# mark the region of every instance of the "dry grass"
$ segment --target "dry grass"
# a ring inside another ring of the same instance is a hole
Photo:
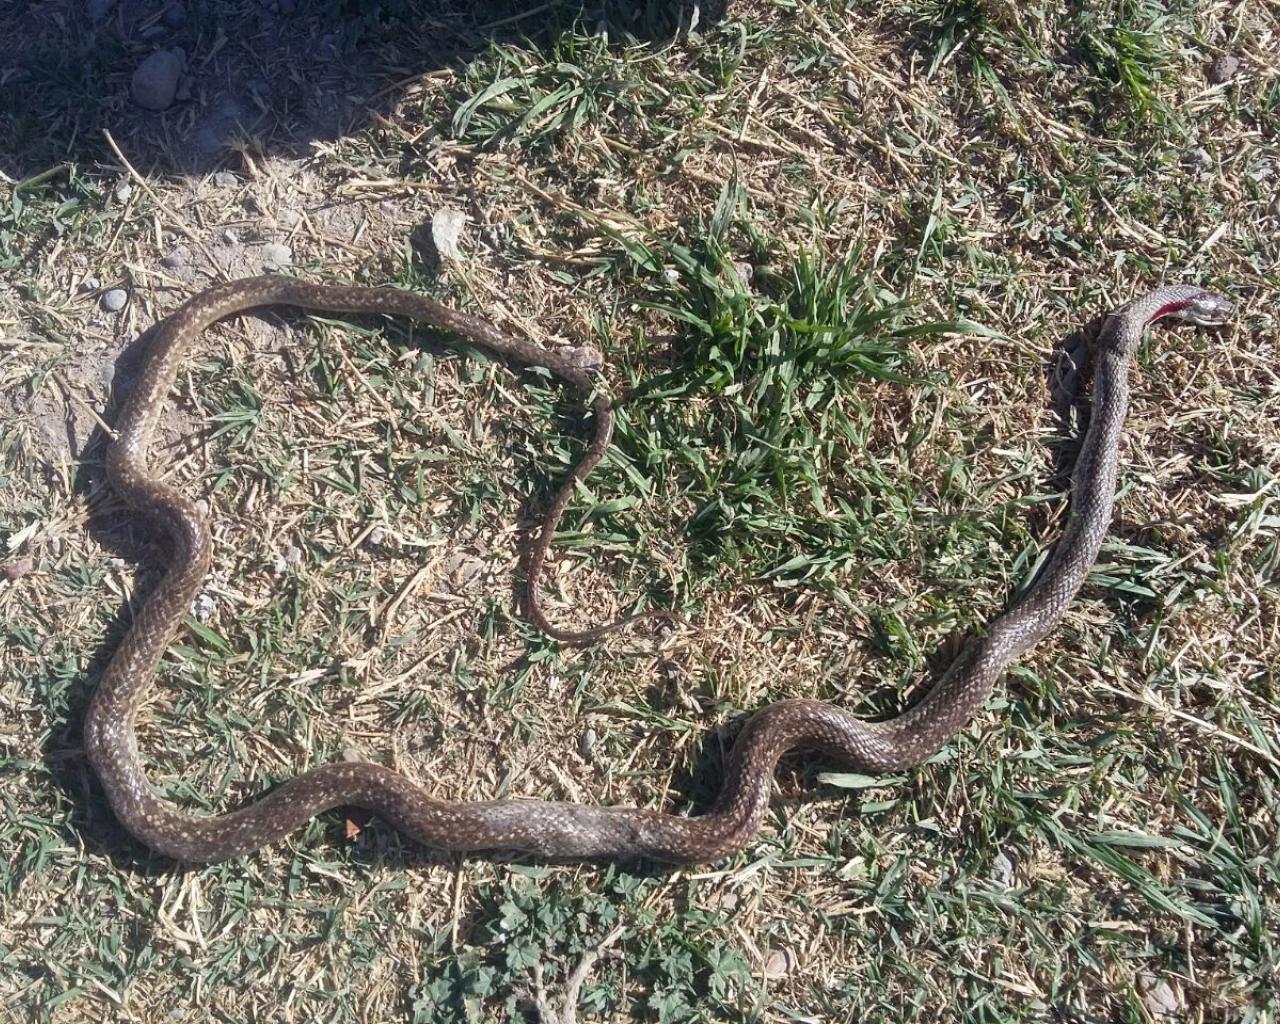
[[[1277,281],[1275,13],[1264,6],[1100,4],[1073,13],[962,0],[875,5],[743,3],[672,38],[643,11],[606,42],[572,12],[383,2],[280,14],[246,1],[199,8],[167,37],[131,2],[96,29],[69,3],[27,13],[0,84],[0,426],[0,597],[4,868],[0,870],[0,1015],[25,1020],[507,1020],[562,1000],[575,963],[610,937],[579,992],[579,1019],[834,1021],[1159,1019],[1274,1021],[1277,972],[1280,382],[1273,302]],[[348,841],[339,815],[317,821],[285,845],[224,866],[183,872],[117,830],[83,761],[77,732],[86,699],[163,554],[102,482],[102,429],[135,363],[128,342],[204,283],[259,271],[266,242],[285,242],[306,277],[408,284],[548,343],[597,343],[625,402],[615,452],[574,505],[557,548],[547,603],[563,620],[598,622],[637,604],[677,607],[690,627],[561,650],[522,623],[516,599],[521,536],[581,443],[574,405],[542,381],[390,322],[337,323],[274,312],[218,326],[186,368],[164,425],[157,461],[214,510],[217,560],[190,634],[175,647],[140,725],[155,780],[190,807],[226,808],[309,766],[352,753],[398,766],[458,800],[527,795],[686,810],[712,795],[733,721],[776,698],[817,695],[870,715],[893,712],[928,680],[951,634],[980,626],[1033,567],[1059,513],[1045,369],[1059,340],[1094,314],[1161,280],[1202,280],[1240,299],[1241,315],[1226,333],[1160,330],[1140,359],[1117,521],[1092,585],[1056,636],[1011,676],[971,727],[919,770],[874,780],[802,757],[787,763],[765,833],[735,861],[694,873],[431,855],[373,822]],[[194,97],[167,114],[141,116],[126,98],[134,60],[170,37],[193,57]],[[441,207],[466,211],[465,260],[438,263],[414,244]],[[1222,50],[1243,56],[1239,78],[1210,88],[1202,66]],[[104,313],[98,296],[118,285],[131,295],[123,313]]]

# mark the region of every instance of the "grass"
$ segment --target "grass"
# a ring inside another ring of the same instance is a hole
[[[736,3],[722,18],[638,7],[608,24],[570,9],[387,2],[297,13],[278,47],[278,15],[244,0],[157,33],[126,6],[104,27],[44,4],[0,83],[0,398],[0,760],[8,782],[0,801],[0,1018],[20,1020],[551,1020],[754,1021],[1277,1020],[1280,723],[1275,624],[1280,566],[1273,202],[1276,108],[1264,13],[1125,2],[1078,5]],[[574,400],[549,381],[403,323],[266,313],[212,329],[184,369],[157,442],[157,462],[213,512],[216,565],[139,724],[154,781],[178,802],[212,812],[248,799],[310,765],[351,755],[395,765],[456,800],[535,796],[690,811],[712,799],[737,720],[775,699],[812,695],[869,715],[894,714],[944,666],[954,638],[987,622],[1033,573],[1061,516],[1046,372],[1057,343],[1091,317],[1159,280],[1200,279],[1242,302],[1227,333],[1159,330],[1140,353],[1116,522],[1086,591],[1053,637],[1009,675],[971,725],[919,769],[877,778],[807,755],[786,760],[763,833],[733,861],[689,871],[431,854],[378,823],[327,815],[279,846],[230,864],[185,872],[137,847],[114,823],[80,752],[86,698],[165,554],[105,486],[95,412],[113,418],[112,378],[128,381],[130,340],[211,277],[254,273],[265,241],[286,241],[305,277],[409,286],[544,341],[600,346],[620,402],[615,444],[565,516],[545,594],[557,622],[592,624],[643,606],[677,609],[688,625],[572,651],[538,636],[518,611],[520,543],[590,433]],[[196,65],[193,99],[160,118],[138,116],[124,92],[135,58],[183,44]],[[415,230],[445,206],[467,212],[463,261],[422,260]],[[1202,66],[1225,47],[1244,58],[1242,77],[1210,90]],[[132,296],[123,314],[105,314],[98,298],[118,285]],[[144,190],[100,139],[105,126],[139,172]],[[252,103],[231,83],[261,78]]]

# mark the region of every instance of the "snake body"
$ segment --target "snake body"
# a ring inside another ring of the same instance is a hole
[[[548,351],[530,341],[507,336],[486,322],[400,290],[319,285],[267,276],[217,286],[194,297],[157,328],[107,454],[108,478],[127,503],[164,529],[174,549],[164,576],[137,614],[99,683],[85,720],[86,751],[118,819],[138,840],[164,855],[186,862],[216,862],[280,840],[322,812],[341,806],[364,807],[425,846],[446,850],[518,850],[559,859],[644,856],[675,863],[708,862],[728,857],[751,841],[766,813],[774,769],[784,752],[805,747],[874,771],[911,766],[942,747],[985,701],[1002,673],[1057,625],[1094,563],[1112,517],[1122,426],[1127,412],[1129,368],[1147,325],[1169,316],[1206,326],[1225,323],[1232,306],[1223,296],[1192,286],[1166,286],[1135,299],[1106,316],[1095,340],[1092,415],[1077,458],[1066,524],[1054,552],[1034,582],[959,656],[918,703],[889,720],[868,723],[828,703],[807,699],[784,700],[764,707],[746,723],[730,754],[720,795],[707,813],[690,818],[644,809],[520,799],[457,803],[440,800],[399,772],[373,763],[336,763],[313,768],[239,810],[213,816],[191,816],[152,789],[139,756],[135,726],[136,711],[208,570],[212,548],[206,519],[193,502],[155,476],[147,464],[147,448],[156,420],[190,342],[211,322],[263,305],[289,305],[313,310],[401,314],[460,335],[481,347],[550,371],[590,396],[597,426],[590,448],[553,501],[529,569],[529,607],[536,624],[549,628],[537,605],[536,582],[553,530],[575,484],[600,460],[610,440],[610,401],[597,386],[591,358]],[[597,631],[570,635],[571,639],[593,639]]]

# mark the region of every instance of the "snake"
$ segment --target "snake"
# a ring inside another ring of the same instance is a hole
[[[154,328],[136,380],[121,409],[105,458],[108,481],[126,503],[165,533],[173,551],[161,577],[135,614],[94,691],[83,725],[86,753],[117,819],[138,841],[165,857],[192,864],[225,861],[280,841],[318,815],[340,807],[364,808],[423,846],[442,851],[509,851],[555,860],[646,858],[678,865],[714,862],[731,857],[753,841],[769,808],[777,762],[789,751],[803,749],[871,771],[905,770],[936,752],[967,724],[1013,662],[1024,656],[1059,623],[1092,569],[1112,519],[1123,427],[1129,403],[1129,372],[1147,327],[1168,316],[1208,328],[1228,322],[1233,306],[1224,296],[1193,285],[1167,284],[1106,313],[1090,342],[1093,367],[1090,417],[1076,457],[1065,521],[1056,543],[1031,583],[1009,600],[1003,613],[974,635],[919,700],[884,721],[865,720],[829,702],[805,698],[782,699],[757,710],[744,724],[726,758],[720,792],[705,812],[689,816],[652,809],[521,798],[459,802],[440,799],[401,772],[376,763],[328,762],[295,777],[236,810],[210,815],[190,814],[151,785],[138,747],[137,712],[209,569],[212,549],[208,517],[195,502],[161,478],[148,463],[149,442],[178,370],[195,337],[217,320],[270,304],[331,312],[406,315],[503,357],[546,369],[589,396],[597,423],[591,446],[551,503],[529,579],[531,617],[541,629],[548,625],[537,609],[534,582],[571,489],[601,459],[610,441],[611,402],[599,380],[602,359],[592,350],[551,350],[403,289],[321,284],[273,275],[223,283],[195,295]]]

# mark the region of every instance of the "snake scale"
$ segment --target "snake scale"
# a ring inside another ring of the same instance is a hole
[[[598,361],[589,350],[549,351],[530,341],[507,336],[486,322],[398,289],[319,285],[271,275],[222,284],[193,297],[156,328],[106,456],[109,481],[127,503],[163,530],[173,551],[162,578],[137,613],[98,685],[85,720],[86,751],[118,819],[141,843],[182,862],[216,862],[280,840],[320,813],[339,806],[365,807],[423,845],[445,850],[513,849],[558,859],[643,856],[678,864],[724,859],[751,841],[766,812],[776,763],[786,751],[805,747],[870,770],[895,770],[915,764],[945,744],[987,698],[1003,671],[1057,625],[1094,563],[1112,517],[1120,439],[1128,404],[1129,369],[1146,326],[1167,316],[1210,327],[1225,322],[1233,309],[1226,298],[1194,286],[1168,285],[1133,300],[1106,316],[1094,342],[1092,413],[1076,464],[1064,532],[1036,580],[969,645],[916,704],[885,722],[863,721],[830,704],[808,698],[769,704],[747,721],[730,752],[720,795],[706,813],[690,818],[651,810],[522,799],[456,803],[439,800],[399,772],[373,763],[336,763],[316,767],[238,810],[212,816],[190,815],[152,788],[139,755],[135,725],[137,709],[208,571],[212,547],[206,517],[191,500],[160,479],[148,466],[147,449],[156,421],[190,343],[213,321],[254,308],[282,304],[318,311],[400,314],[449,332],[509,359],[545,368],[586,395],[595,415],[596,433],[586,453],[553,500],[529,565],[528,602],[532,619],[542,628],[575,641],[590,640],[619,624],[577,634],[552,629],[537,605],[537,581],[548,545],[573,488],[603,456],[611,435],[611,402],[597,377]]]

